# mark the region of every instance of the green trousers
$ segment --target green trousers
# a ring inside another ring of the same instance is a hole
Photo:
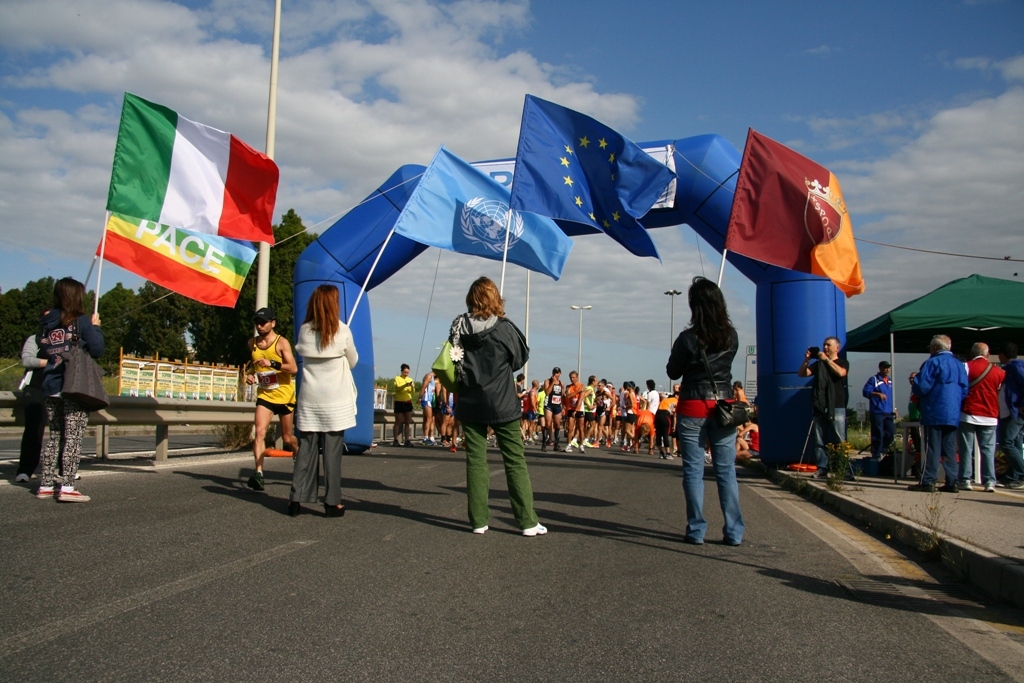
[[[519,418],[504,424],[492,425],[503,460],[510,502],[514,517],[521,530],[537,526],[538,521],[533,506],[533,495],[525,458]],[[488,503],[490,474],[486,456],[486,440],[488,424],[462,423],[465,439],[467,476],[468,514],[473,529],[488,525],[489,513]]]

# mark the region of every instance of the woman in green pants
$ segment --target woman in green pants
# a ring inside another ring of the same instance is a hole
[[[514,372],[527,363],[529,351],[522,333],[505,315],[503,302],[496,286],[489,278],[481,277],[472,284],[466,297],[468,312],[453,320],[449,339],[459,382],[455,412],[464,430],[467,467],[468,510],[473,533],[484,534],[488,529],[489,472],[486,457],[486,441],[488,426],[494,431],[503,460],[512,512],[523,535],[529,537],[545,534],[548,530],[539,523],[533,507],[533,495],[525,459],[520,424],[522,408],[515,391]]]

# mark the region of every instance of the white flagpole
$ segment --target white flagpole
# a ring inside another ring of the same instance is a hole
[[[89,282],[90,282],[92,273],[96,265],[99,256],[94,254],[94,256],[89,268],[87,275],[83,282],[86,290],[88,290]]]
[[[351,311],[347,323],[350,327],[359,304],[365,292],[371,277],[383,253],[391,238],[395,232],[395,228],[393,227],[381,247],[367,275]]]
[[[270,159],[274,159],[275,149],[276,127],[277,91],[280,34],[281,0],[276,0],[273,31],[267,129],[266,154]],[[270,246],[267,242],[259,242],[256,289],[256,310],[268,305],[269,286]]]
[[[97,282],[95,290],[94,305],[94,315],[98,314],[98,303],[100,296],[100,289],[103,263],[104,259],[107,234],[107,226],[111,214],[107,210],[104,225],[104,229],[100,247],[99,262],[99,266],[97,270]]]
[[[719,272],[717,284],[720,288],[723,279],[725,263],[726,263],[726,257],[728,250],[723,247],[722,255],[722,259]]]
[[[503,288],[504,284],[508,250],[511,227],[514,215],[514,211],[510,206],[507,213],[505,242],[503,254],[501,276],[499,290],[499,294],[503,296]]]
[[[526,282],[526,299],[525,322],[525,329],[524,331],[526,344],[529,346],[529,323],[530,301],[530,285],[531,271],[527,269]],[[525,382],[529,385],[528,364],[528,360],[524,367]]]

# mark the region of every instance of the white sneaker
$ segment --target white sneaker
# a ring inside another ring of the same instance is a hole
[[[996,486],[994,482],[989,482],[985,484],[984,489],[985,492],[995,492],[995,490]]]
[[[546,534],[548,529],[539,523],[535,526],[527,529],[522,530],[522,535],[529,537]]]
[[[25,483],[30,481],[30,475],[23,473],[19,473],[15,478],[14,482],[21,483]]]
[[[565,447],[564,451],[568,453],[568,452],[572,452],[573,448],[573,446],[574,445],[570,444]]]
[[[485,526],[473,529],[471,533],[478,534],[484,534],[489,528],[489,526],[485,525]]]
[[[972,485],[970,481],[965,481],[958,484],[958,488],[963,491],[972,491],[973,489]]]

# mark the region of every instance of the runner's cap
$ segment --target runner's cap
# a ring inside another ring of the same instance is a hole
[[[269,307],[263,307],[256,311],[253,317],[254,320],[276,321],[276,315],[273,309]]]

